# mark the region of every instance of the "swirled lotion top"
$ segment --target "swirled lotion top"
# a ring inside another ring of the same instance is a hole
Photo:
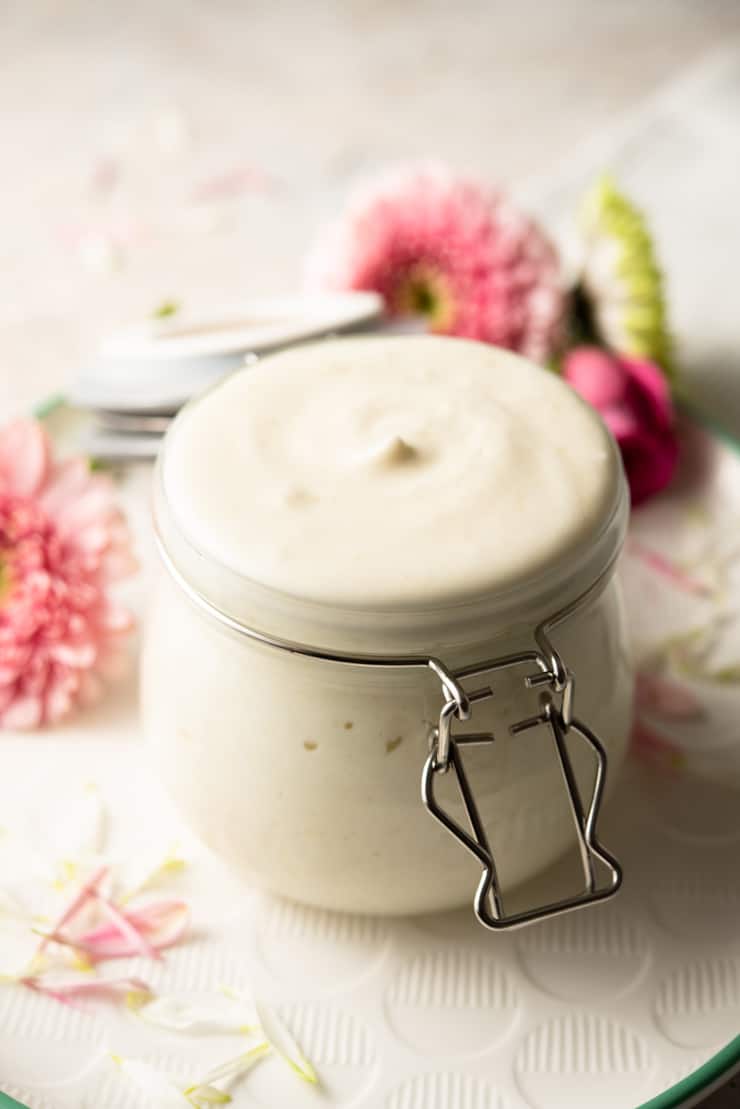
[[[181,412],[169,434],[161,463],[161,483],[176,529],[202,557],[261,587],[320,606],[338,606],[360,612],[454,606],[508,591],[584,556],[612,519],[624,490],[617,452],[600,418],[557,376],[507,352],[471,341],[408,336],[350,338],[293,348],[229,377]]]

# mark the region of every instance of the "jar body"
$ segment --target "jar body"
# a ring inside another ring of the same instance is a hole
[[[235,634],[195,607],[168,576],[157,590],[142,656],[142,706],[144,723],[160,778],[192,829],[254,884],[295,900],[334,910],[398,914],[437,911],[471,903],[480,867],[425,810],[420,799],[421,773],[443,698],[438,678],[423,668],[398,670],[333,663],[288,653]],[[538,693],[524,687],[524,669],[496,677],[496,697],[477,704],[469,725],[457,725],[458,730],[493,731],[497,741],[482,748],[467,748],[463,757],[505,890],[527,880],[553,862],[574,843],[573,825],[552,740],[544,727],[511,737],[508,725],[536,713]],[[613,578],[601,593],[567,619],[551,638],[576,679],[576,712],[602,740],[608,755],[610,784],[624,759],[631,718],[632,685],[618,582]],[[463,658],[443,658],[450,667],[533,648],[532,629],[523,626],[492,637]],[[439,778],[438,794],[455,818],[465,822],[452,773]],[[593,777],[593,764],[586,748],[571,743],[571,756],[586,790]]]

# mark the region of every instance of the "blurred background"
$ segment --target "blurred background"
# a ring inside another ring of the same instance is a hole
[[[712,53],[740,43],[740,6],[732,0],[599,0],[520,1],[516,3],[374,0],[323,3],[220,0],[134,0],[125,4],[74,0],[20,0],[3,4],[0,73],[3,220],[0,304],[0,405],[14,411],[64,384],[108,329],[147,315],[168,299],[203,308],[245,294],[295,289],[301,282],[301,261],[313,234],[356,178],[387,163],[432,157],[506,185],[555,223],[559,214],[547,189],[566,172],[583,150]],[[654,172],[649,183],[631,181],[669,252],[674,223],[662,224]],[[726,123],[737,118],[739,80],[736,69]],[[677,183],[668,164],[663,175],[666,199],[676,195]],[[722,178],[721,192],[729,204],[734,189]]]

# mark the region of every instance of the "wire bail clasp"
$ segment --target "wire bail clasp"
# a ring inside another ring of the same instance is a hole
[[[437,727],[432,730],[429,754],[422,770],[421,792],[423,803],[432,816],[480,862],[483,871],[474,898],[474,911],[480,923],[492,930],[504,930],[552,917],[613,896],[621,886],[622,874],[618,861],[602,847],[597,837],[596,824],[604,790],[607,761],[606,751],[597,736],[574,715],[575,679],[552,644],[548,632],[558,619],[541,624],[535,631],[536,649],[488,660],[453,673],[438,660],[430,658],[429,665],[442,684],[444,699]],[[493,679],[500,671],[524,667],[530,671],[523,678],[526,689],[542,688],[540,712],[509,725],[510,735],[519,736],[534,728],[548,727],[553,741],[575,828],[585,884],[580,894],[507,915],[490,843],[461,757],[465,746],[484,746],[496,742],[493,732],[453,734],[453,721],[470,721],[475,703],[494,697]],[[568,739],[575,734],[594,754],[595,772],[591,796],[584,801],[569,754]],[[442,808],[435,795],[436,776],[445,774],[453,768],[468,825],[467,829]],[[490,674],[490,681],[467,692],[463,682]],[[606,882],[598,882],[597,865],[608,874]]]

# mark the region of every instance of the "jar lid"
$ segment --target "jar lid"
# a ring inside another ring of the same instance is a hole
[[[166,437],[158,468],[157,513],[159,532],[169,555],[186,580],[233,617],[287,638],[355,649],[423,646],[467,639],[472,622],[516,618],[590,585],[613,559],[623,539],[628,497],[617,448],[599,417],[559,377],[515,355],[484,344],[429,336],[347,338],[293,348],[225,379],[182,411]]]

